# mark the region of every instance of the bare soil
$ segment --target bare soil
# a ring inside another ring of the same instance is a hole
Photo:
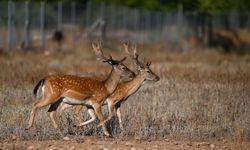
[[[155,139],[151,140],[152,139],[129,139],[111,138],[103,137],[90,136],[86,137],[66,137],[61,140],[42,140],[44,141],[34,140],[24,141],[16,139],[9,141],[4,141],[0,142],[0,150],[28,149],[30,150],[34,149],[38,150],[43,149],[48,150],[63,149],[67,150],[88,149],[98,149],[102,150],[115,149],[161,149],[180,150],[179,149],[191,150],[200,149],[198,150],[219,149],[217,150],[226,149],[246,149],[250,146],[250,142],[243,142],[239,145],[234,142],[223,139],[218,140],[214,141],[196,141],[167,139],[163,139],[159,140]]]

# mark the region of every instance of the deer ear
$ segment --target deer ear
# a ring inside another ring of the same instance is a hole
[[[126,60],[127,58],[128,57],[125,57],[119,61],[122,62]]]
[[[111,60],[106,60],[102,62],[107,63],[113,66],[120,64],[119,63],[119,61],[110,59]]]
[[[101,62],[108,63],[109,63],[109,60],[104,60]]]
[[[111,60],[105,60],[102,62],[107,63],[113,66],[113,65],[117,65],[117,63],[115,61]]]
[[[110,63],[108,64],[113,65],[113,60],[111,55],[109,55],[109,59],[105,60],[101,61],[103,62],[106,63]]]

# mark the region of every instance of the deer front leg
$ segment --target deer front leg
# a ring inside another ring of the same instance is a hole
[[[100,121],[99,127],[100,126],[102,126],[104,134],[105,135],[109,137],[110,135],[107,130],[105,125],[104,118],[103,113],[102,115],[101,107],[102,105],[97,103],[93,105],[96,115]]]
[[[108,101],[108,106],[109,114],[108,118],[104,121],[105,123],[112,119],[112,118],[114,115],[114,110],[115,106],[114,103],[113,103],[110,101]]]
[[[120,104],[116,106],[116,111],[119,122],[120,129],[123,130],[124,130],[121,117],[122,117],[121,114],[121,106],[120,108],[121,104]]]
[[[83,122],[81,118],[81,111],[83,107],[83,105],[75,105],[77,106],[66,104],[67,103],[62,103],[62,104],[59,110],[60,116],[62,115],[63,111],[67,108],[74,106],[74,116],[78,122],[78,125],[76,126],[82,127],[80,126],[84,126],[94,121],[95,121],[96,117],[93,107],[87,107],[88,112],[90,115],[91,119],[87,120],[88,121]]]

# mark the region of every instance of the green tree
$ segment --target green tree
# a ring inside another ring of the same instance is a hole
[[[233,0],[199,0],[198,3],[198,10],[202,12],[206,12],[211,14],[213,13],[224,12],[228,11],[232,9],[235,9],[237,1]]]

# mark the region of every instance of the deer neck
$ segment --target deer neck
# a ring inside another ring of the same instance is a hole
[[[145,79],[146,78],[141,75],[137,75],[136,77],[129,82],[129,86],[126,88],[130,89],[128,91],[128,95],[130,95],[137,91],[141,86],[145,80]]]
[[[113,93],[117,86],[120,80],[120,75],[112,66],[112,69],[108,77],[105,81],[105,83],[104,83],[107,90],[109,94]]]

